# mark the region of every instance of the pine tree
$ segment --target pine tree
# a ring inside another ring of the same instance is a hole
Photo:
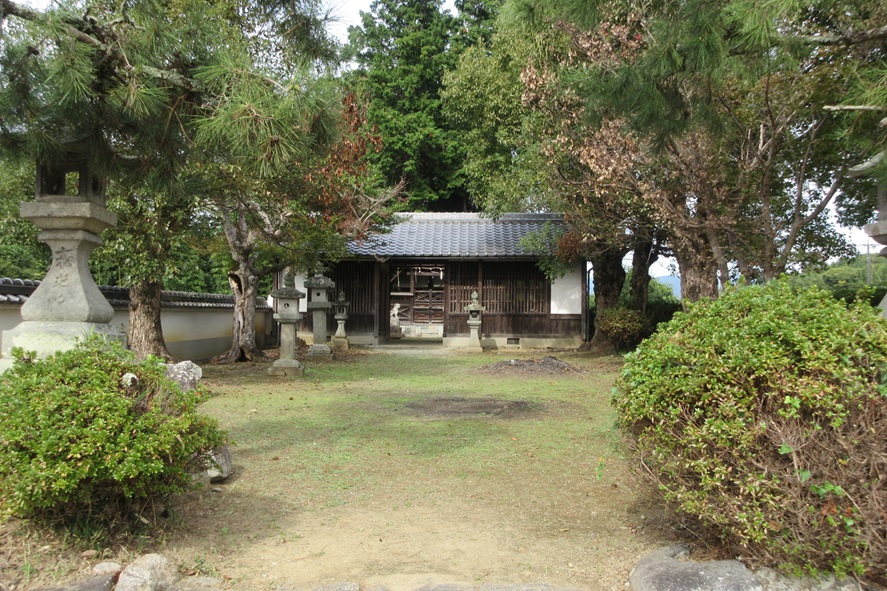
[[[165,245],[186,224],[198,190],[183,184],[188,174],[204,163],[234,162],[252,175],[267,175],[308,151],[322,129],[319,105],[298,76],[281,79],[280,72],[290,73],[301,49],[312,48],[322,54],[322,38],[313,34],[317,20],[297,10],[314,3],[254,3],[140,0],[130,3],[91,2],[84,5],[66,4],[40,12],[6,0],[0,6],[5,26],[0,43],[0,150],[44,160],[60,156],[85,160],[115,183],[118,194],[136,199],[132,209],[152,213],[148,216],[134,216],[127,247],[133,250],[133,292],[136,310],[145,310],[144,323],[136,319],[131,325],[150,327],[143,333],[129,335],[137,353],[167,355],[159,330],[159,307],[147,304],[159,301]],[[291,52],[275,57],[268,52],[272,29],[264,18],[284,16],[306,25],[288,46]],[[164,207],[147,207],[138,195],[167,196]]]

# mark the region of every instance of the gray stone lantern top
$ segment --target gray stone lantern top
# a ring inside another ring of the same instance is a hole
[[[479,295],[477,291],[473,291],[471,295],[471,303],[463,309],[467,312],[472,316],[476,316],[480,313],[485,312],[485,307],[479,304]]]
[[[305,280],[304,286],[311,290],[311,300],[307,306],[309,310],[327,310],[331,309],[333,304],[330,301],[330,296],[329,292],[335,289],[335,284],[333,280],[325,276],[318,271],[314,276]]]
[[[333,280],[325,276],[322,273],[318,272],[314,276],[305,280],[304,285],[307,288],[314,290],[330,290],[335,288],[335,284]]]
[[[286,273],[284,277],[284,287],[271,292],[271,296],[278,301],[277,312],[273,315],[274,319],[284,324],[295,324],[301,320],[301,316],[299,309],[298,300],[305,297],[304,293],[295,288],[292,273]]]
[[[99,174],[86,158],[80,156],[77,152],[89,147],[84,141],[66,143],[66,155],[56,159],[40,161],[37,166],[35,198],[38,202],[47,200],[58,201],[60,197],[64,197],[66,201],[87,202],[102,206],[106,205],[106,184],[104,176]],[[68,182],[68,175],[77,174],[77,193],[72,195],[67,192]]]
[[[347,312],[350,307],[351,303],[345,299],[345,294],[343,290],[340,290],[338,297],[334,304],[337,319],[339,317],[347,318]]]
[[[295,287],[295,282],[293,274],[287,271],[284,276],[284,287],[272,291],[270,294],[273,298],[281,300],[286,299],[300,299],[306,297],[306,294]]]

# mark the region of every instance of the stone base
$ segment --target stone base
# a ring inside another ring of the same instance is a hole
[[[304,367],[296,360],[288,360],[282,359],[274,362],[268,370],[268,374],[272,376],[300,376],[304,375]]]
[[[126,346],[126,335],[118,329],[106,323],[39,321],[24,321],[12,329],[2,333],[2,351],[0,355],[5,358],[11,358],[11,349],[18,346],[28,351],[35,351],[39,358],[46,358],[57,352],[73,349],[78,341],[82,341],[85,337],[93,333],[98,333],[110,340],[117,340]]]
[[[308,348],[307,353],[310,356],[328,356],[332,355],[332,349],[328,345],[324,344],[313,344]]]
[[[460,351],[482,353],[484,350],[479,339],[474,339],[467,337],[457,337],[448,339],[445,345],[448,348],[457,349]]]
[[[349,342],[347,337],[342,337],[334,336],[331,341],[332,349],[337,350],[349,350]]]

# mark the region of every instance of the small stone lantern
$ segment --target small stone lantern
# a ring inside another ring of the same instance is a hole
[[[345,322],[348,318],[348,313],[351,303],[345,299],[345,294],[343,290],[340,290],[337,300],[334,303],[335,315],[334,317],[337,322],[337,330],[332,339],[332,345],[334,349],[348,349],[349,345],[345,329]]]
[[[470,335],[469,339],[472,344],[470,348],[476,348],[482,351],[479,332],[482,322],[482,314],[485,310],[484,306],[480,305],[478,292],[474,291],[471,295],[471,303],[463,309],[469,314],[467,322],[470,330]]]
[[[278,310],[272,317],[281,324],[280,345],[280,358],[274,362],[268,371],[269,375],[277,376],[304,375],[304,369],[300,363],[295,357],[295,349],[297,326],[303,316],[299,311],[299,300],[305,297],[304,293],[295,288],[295,282],[292,273],[287,272],[284,277],[284,287],[273,291],[269,294],[276,300]]]
[[[335,284],[331,279],[324,276],[321,272],[317,272],[314,276],[304,281],[304,286],[311,291],[311,301],[307,305],[308,310],[313,313],[313,343],[308,350],[308,355],[315,356],[332,355],[332,350],[327,343],[327,316],[333,305],[330,299],[330,292],[334,290]]]

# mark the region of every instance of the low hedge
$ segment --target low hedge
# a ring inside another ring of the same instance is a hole
[[[613,397],[621,428],[635,439],[637,452],[665,495],[681,511],[691,515],[751,561],[794,571],[848,573],[884,584],[887,567],[887,323],[878,310],[863,302],[848,307],[820,289],[795,290],[782,281],[766,285],[729,289],[718,300],[698,302],[663,326],[628,357]]]
[[[139,363],[130,352],[99,337],[90,337],[75,348],[44,360],[31,357],[22,350],[15,351],[15,365],[4,374],[0,389],[0,508],[20,517],[69,521],[94,518],[113,521],[138,519],[143,509],[158,500],[187,488],[192,481],[191,472],[201,469],[201,454],[224,443],[226,437],[213,420],[196,412],[203,393],[200,389],[184,392],[165,376],[164,366],[155,358]]]

